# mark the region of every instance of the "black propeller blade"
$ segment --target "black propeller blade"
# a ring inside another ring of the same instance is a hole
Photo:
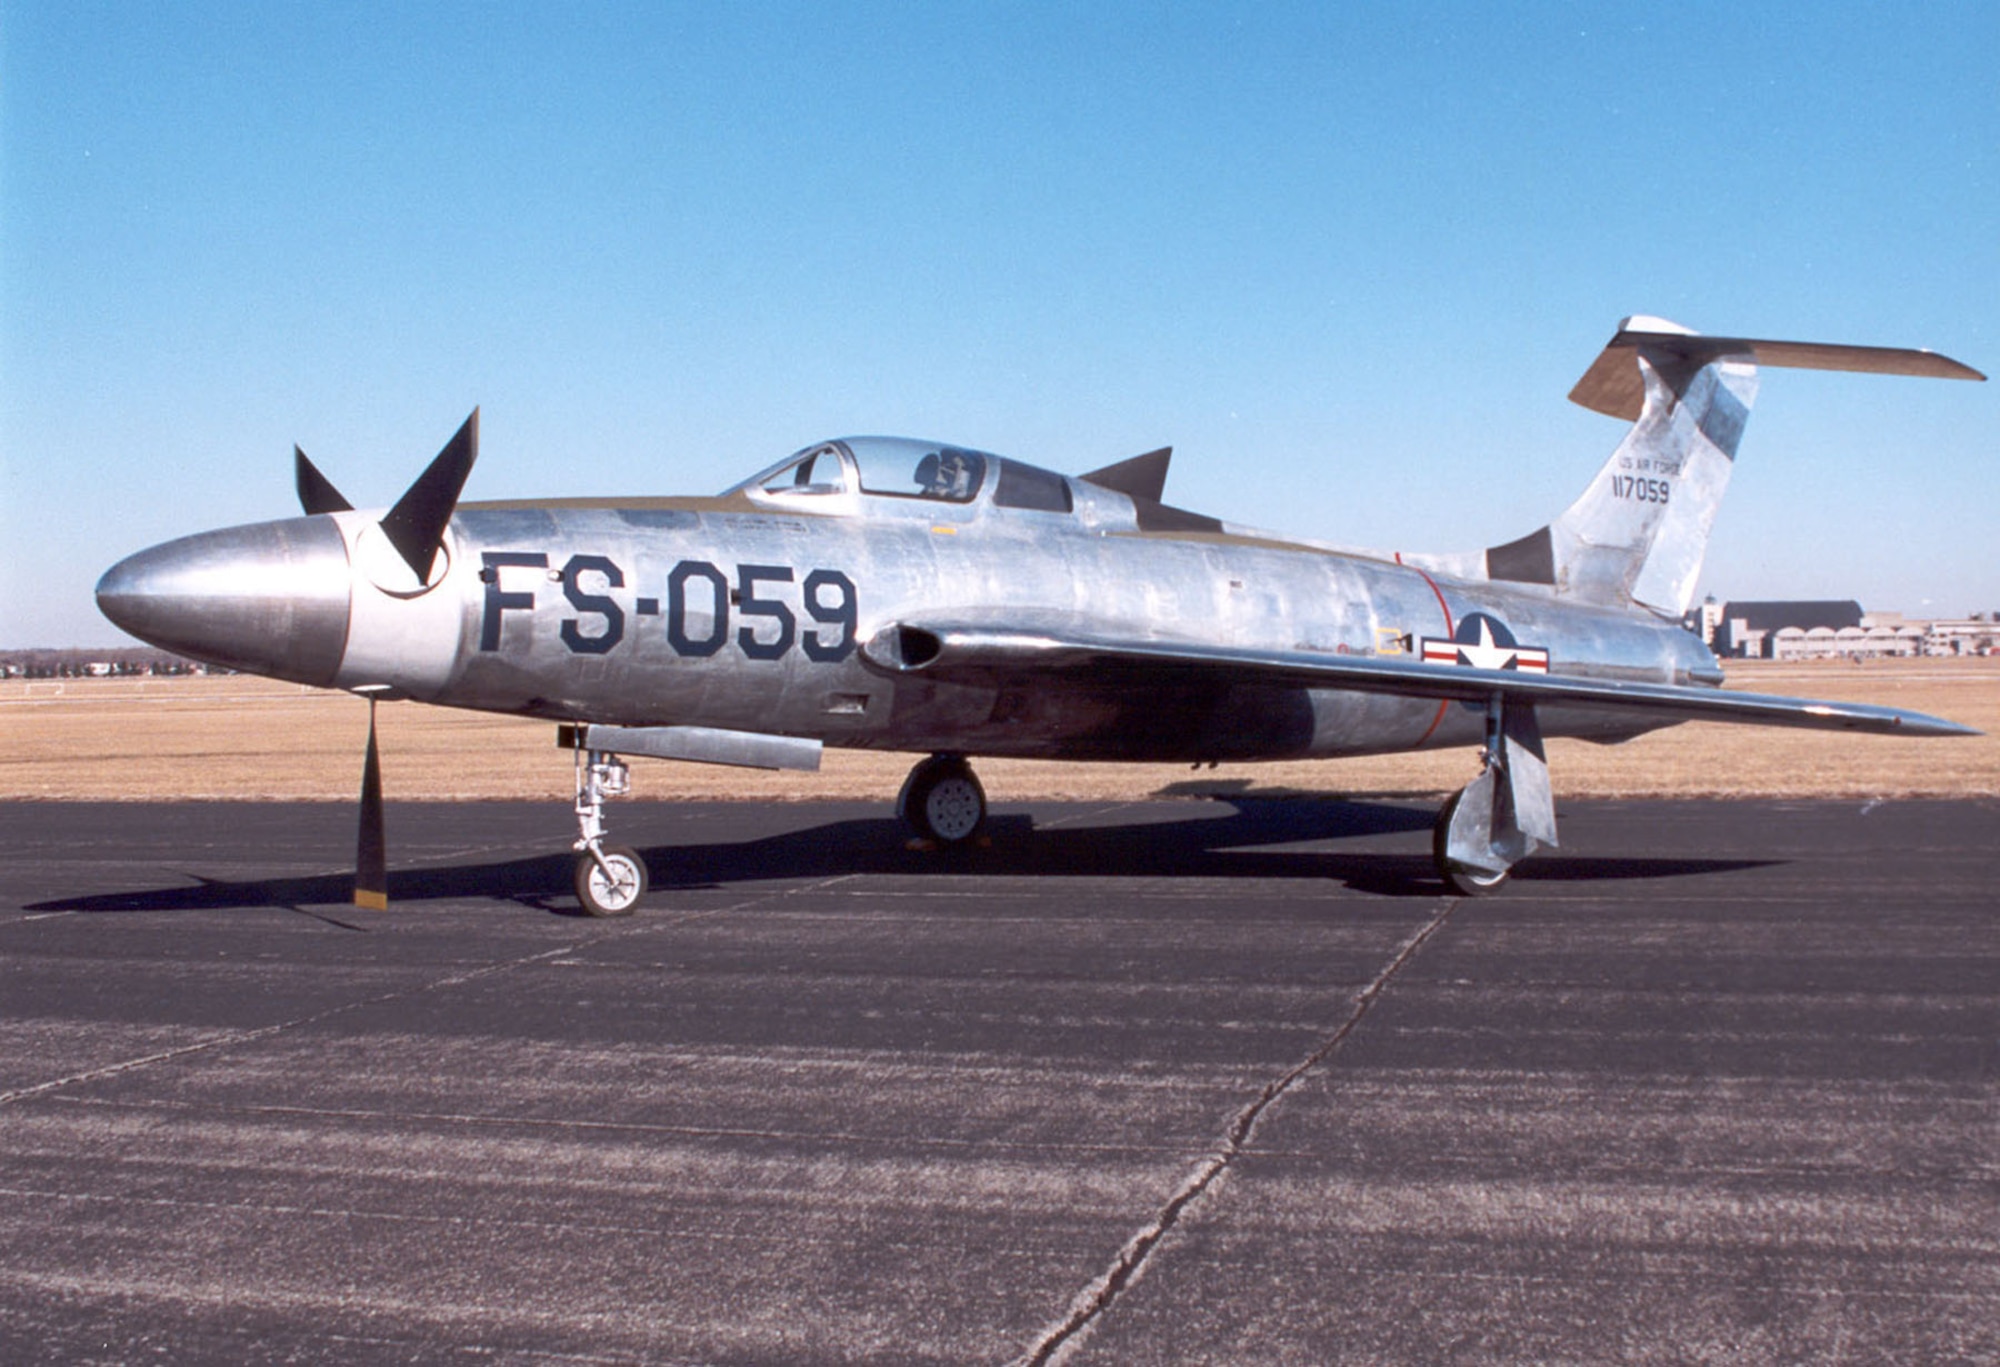
[[[381,521],[381,529],[420,582],[427,583],[446,527],[478,453],[479,411],[476,407],[463,425]],[[295,445],[295,481],[301,506],[308,515],[351,510],[353,506],[316,467],[299,446]]]
[[[353,899],[356,906],[376,910],[387,910],[386,853],[380,769],[375,717],[376,699],[370,696],[369,728],[362,783]]]
[[[462,426],[380,522],[383,533],[422,583],[428,583],[445,531],[478,453],[479,410],[475,408]],[[357,907],[387,910],[386,848],[375,698],[371,693],[368,734],[360,799],[353,900]],[[301,505],[307,515],[353,510],[352,505],[295,444],[295,481]]]
[[[298,495],[303,509],[308,515],[352,510],[352,505],[312,463],[301,448],[295,445],[295,478]]]
[[[421,583],[428,583],[430,572],[459,495],[478,455],[479,410],[475,408],[462,427],[381,521],[383,531]]]

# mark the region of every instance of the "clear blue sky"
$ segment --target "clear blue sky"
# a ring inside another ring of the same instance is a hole
[[[1562,398],[1625,313],[1655,312],[1708,332],[1931,347],[2000,371],[2000,5],[837,5],[0,4],[0,645],[117,642],[89,596],[101,569],[134,549],[196,529],[292,514],[290,447],[297,440],[357,502],[389,502],[477,403],[484,446],[467,498],[711,491],[821,435],[881,431],[952,439],[1075,472],[1172,442],[1170,500],[1238,521],[1367,545],[1450,551],[1512,539],[1565,506],[1620,437],[1619,426]],[[1768,370],[1703,580],[1720,597],[1858,596],[1867,606],[1944,613],[2000,608],[2000,386]]]

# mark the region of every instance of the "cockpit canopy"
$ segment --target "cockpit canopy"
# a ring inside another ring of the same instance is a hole
[[[1059,474],[968,448],[901,437],[851,437],[810,446],[728,491],[791,501],[858,492],[865,495],[949,504],[970,504],[990,487],[992,501],[1001,506],[1070,513],[1074,504],[1067,481]]]

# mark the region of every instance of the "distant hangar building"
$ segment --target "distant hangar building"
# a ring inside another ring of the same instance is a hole
[[[1782,658],[1776,648],[1782,634],[1788,645],[1801,640],[1836,641],[1843,630],[1861,634],[1863,611],[1857,600],[1778,600],[1770,601],[1731,601],[1720,605],[1710,646],[1718,656],[1744,658]]]
[[[1983,614],[1961,619],[1908,619],[1896,612],[1864,613],[1857,600],[1733,601],[1717,605],[1712,598],[1690,616],[1689,626],[1699,631],[1719,657],[1781,660],[1939,656],[1992,653],[2000,643],[2000,614]]]

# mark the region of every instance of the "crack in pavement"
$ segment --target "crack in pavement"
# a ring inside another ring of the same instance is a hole
[[[1220,1148],[1205,1157],[1185,1179],[1150,1222],[1129,1239],[1103,1273],[1074,1297],[1064,1318],[1047,1328],[1012,1367],[1044,1367],[1066,1353],[1108,1311],[1136,1278],[1172,1228],[1247,1148],[1263,1115],[1309,1072],[1330,1057],[1353,1031],[1396,975],[1446,922],[1461,899],[1452,898],[1406,942],[1362,992],[1347,1019],[1307,1057],[1265,1087],[1231,1122]]]

